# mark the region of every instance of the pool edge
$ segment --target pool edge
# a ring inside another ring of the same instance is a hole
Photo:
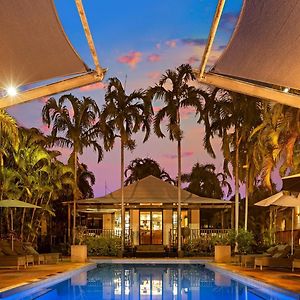
[[[206,263],[205,267],[208,269],[212,271],[216,271],[222,273],[243,284],[251,287],[258,288],[266,290],[270,289],[275,292],[277,292],[296,299],[300,299],[300,293],[295,292],[278,286],[272,285],[263,281],[259,281],[258,279],[253,278],[249,276],[240,274],[235,271],[230,270],[222,268],[222,267],[217,265],[212,262],[208,262],[210,263]]]
[[[1,289],[0,290],[0,299],[8,298],[13,298],[16,294],[28,291],[33,289],[37,289],[44,288],[48,286],[56,284],[69,278],[83,271],[88,271],[95,268],[97,264],[92,262],[88,262],[87,265],[81,266],[76,268],[76,269],[56,274],[50,277],[39,280],[38,280],[31,282],[26,282],[19,284],[16,286],[11,286]]]

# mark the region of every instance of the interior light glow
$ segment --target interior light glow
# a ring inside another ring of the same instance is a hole
[[[17,89],[15,87],[11,86],[6,89],[7,95],[13,97],[17,95]]]

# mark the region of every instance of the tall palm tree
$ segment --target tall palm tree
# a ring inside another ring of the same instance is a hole
[[[137,158],[131,161],[129,165],[127,167],[125,171],[125,177],[127,177],[124,184],[127,185],[131,184],[134,182],[142,179],[150,175],[151,175],[158,178],[170,183],[174,184],[175,182],[165,170],[161,168],[159,164],[154,160],[148,157],[144,158]],[[129,174],[128,178],[127,176],[128,172]]]
[[[178,251],[180,254],[181,248],[181,143],[183,136],[181,125],[180,108],[192,107],[195,108],[196,112],[201,112],[201,108],[200,95],[195,87],[188,84],[195,79],[191,66],[184,63],[175,70],[167,70],[165,74],[161,78],[158,84],[148,90],[153,99],[162,100],[165,106],[160,109],[155,116],[154,121],[154,133],[160,138],[164,138],[165,136],[160,127],[160,126],[164,118],[168,119],[167,130],[169,134],[169,139],[177,142],[178,166],[178,198],[177,221],[178,228],[177,232],[178,238]]]
[[[241,143],[246,143],[253,129],[261,123],[261,111],[262,103],[255,98],[240,94],[219,90],[211,92],[212,97],[208,101],[208,105],[209,109],[206,113],[206,120],[205,124],[206,128],[205,139],[205,147],[212,156],[215,157],[210,141],[211,138],[216,135],[222,139],[222,149],[224,157],[224,169],[225,173],[230,174],[228,164],[232,164],[235,183],[235,229],[238,233],[239,223],[239,193],[240,171],[243,165],[240,160],[241,148]]]
[[[299,109],[279,104],[275,104],[275,105],[267,107],[264,111],[262,124],[254,129],[250,138],[257,138],[256,146],[259,150],[258,156],[262,159],[263,163],[262,173],[261,173],[263,180],[265,186],[272,190],[271,174],[274,169],[279,166],[281,175],[285,175],[288,170],[291,173],[296,173],[300,171],[299,149],[300,133],[300,113]]]
[[[124,194],[124,152],[125,148],[132,150],[135,148],[135,142],[132,138],[132,135],[140,130],[146,133],[143,142],[144,142],[149,138],[150,132],[152,109],[151,102],[147,96],[145,91],[141,90],[137,90],[128,95],[127,94],[119,79],[115,77],[111,79],[110,77],[105,96],[105,103],[101,115],[100,124],[107,124],[114,132],[114,138],[120,138],[121,158],[121,221],[122,233],[121,244],[123,253],[125,246],[125,217]]]
[[[97,140],[101,132],[95,124],[98,116],[100,112],[97,103],[89,97],[83,97],[83,99],[79,99],[71,94],[67,94],[60,97],[57,102],[54,97],[49,99],[43,108],[42,113],[43,122],[49,126],[52,124],[51,136],[53,145],[57,145],[61,147],[67,147],[72,149],[72,151],[69,162],[73,165],[74,175],[74,190],[73,195],[74,199],[73,214],[73,244],[75,244],[76,226],[76,201],[79,196],[79,191],[77,181],[77,167],[78,155],[82,155],[85,148],[92,147],[98,154],[98,162],[102,161],[103,154],[103,150]]]
[[[223,188],[227,188],[227,197],[232,193],[231,185],[227,181],[227,175],[222,173],[215,173],[215,166],[211,164],[202,165],[197,162],[192,168],[191,173],[182,174],[182,182],[188,182],[187,190],[191,192],[200,196],[206,197],[217,198],[222,198],[224,195]]]

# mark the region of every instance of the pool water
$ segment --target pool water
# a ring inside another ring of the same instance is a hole
[[[32,299],[47,300],[64,299],[68,300],[73,299],[91,299],[104,300],[117,299],[124,300],[131,299],[150,300],[171,299],[192,300],[196,299],[213,300],[227,300],[231,299],[238,300],[259,300],[296,299],[294,298],[277,292],[265,290],[265,288],[254,288],[243,284],[221,273],[210,270],[200,265],[105,265],[103,264],[92,270],[79,273],[72,277],[53,286],[42,288],[30,296],[15,295],[13,299]]]

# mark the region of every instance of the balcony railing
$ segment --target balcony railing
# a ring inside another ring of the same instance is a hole
[[[229,233],[230,229],[188,229],[185,235],[183,230],[182,235],[182,243],[185,242],[191,241],[197,239],[203,239],[203,241],[209,241],[214,237],[221,237]],[[171,229],[169,233],[169,246],[172,247],[176,247],[177,243],[177,229]]]
[[[122,230],[120,229],[86,229],[85,231],[85,235],[87,236],[96,237],[115,238],[121,238],[122,232]],[[132,230],[130,229],[126,229],[125,232],[125,244],[129,246],[132,245]]]

